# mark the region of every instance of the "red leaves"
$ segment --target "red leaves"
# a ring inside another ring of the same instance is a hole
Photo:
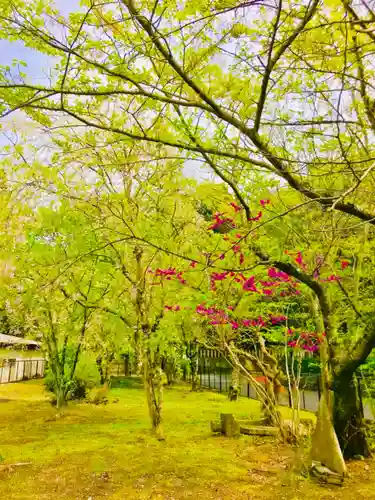
[[[260,200],[260,204],[263,208],[264,207],[269,204],[270,204],[270,200],[268,199],[262,199]]]
[[[277,271],[277,269],[273,267],[268,269],[268,275],[270,278],[274,278],[278,279],[283,282],[288,282],[291,280],[290,276],[286,273],[282,271]]]
[[[230,205],[234,210],[236,213],[242,210],[242,207],[238,206],[236,203],[232,202],[231,201]]]
[[[235,224],[232,218],[223,217],[224,213],[217,213],[213,216],[215,221],[210,227],[209,225],[208,230],[213,230],[214,232],[225,233],[229,232],[237,226]]]
[[[344,270],[350,265],[350,262],[346,260],[342,260],[341,263],[341,269]]]
[[[323,282],[330,282],[335,281],[339,281],[342,279],[339,276],[335,275],[330,275],[330,276],[326,278],[321,280]]]
[[[262,211],[259,211],[257,215],[254,217],[250,217],[249,216],[248,221],[256,221],[260,220],[260,219],[262,216]]]
[[[180,270],[180,272],[177,272],[175,268],[169,268],[165,269],[157,268],[154,274],[157,277],[165,278],[166,280],[170,281],[174,278],[176,278],[181,284],[185,284],[187,283],[185,279],[183,278],[183,274]],[[190,267],[196,267],[192,265],[195,262],[192,262]]]
[[[164,307],[165,309],[170,311],[174,311],[176,312],[181,310],[181,307],[178,305],[168,306],[170,305],[165,305]]]
[[[324,331],[321,335],[315,332],[303,332],[299,333],[295,330],[291,328],[288,329],[288,334],[294,337],[287,342],[288,346],[294,348],[300,348],[309,352],[315,352],[319,350],[319,346],[323,341],[326,334]]]
[[[169,268],[165,269],[157,268],[155,272],[155,276],[173,276],[177,275],[177,270],[176,272],[175,268]]]
[[[279,323],[287,320],[287,317],[283,315],[275,316],[271,315],[270,318],[271,324],[274,325],[275,325]]]
[[[243,285],[243,290],[249,291],[256,292],[257,290],[255,283],[255,276],[251,276],[250,278],[246,279],[246,280]]]

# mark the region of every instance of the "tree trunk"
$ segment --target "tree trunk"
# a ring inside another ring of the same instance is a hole
[[[193,353],[195,354],[191,354],[190,361],[191,381],[191,391],[198,391],[199,387],[198,366],[198,358],[197,353]]]
[[[345,459],[349,459],[359,455],[366,457],[371,456],[363,423],[363,409],[359,394],[357,377],[352,373],[343,372],[334,376],[333,385],[334,394],[333,409],[333,421],[338,440]]]
[[[124,356],[124,374],[126,377],[130,375],[130,367],[129,356],[128,354]]]
[[[64,387],[57,386],[55,389],[56,403],[56,405],[57,409],[61,409],[63,407],[67,405],[66,396],[66,392]]]
[[[144,358],[143,362],[144,384],[146,392],[148,407],[152,425],[152,429],[159,440],[164,440],[162,425],[162,410],[163,396],[162,373],[161,367],[152,359],[151,352],[147,351]]]
[[[265,388],[266,396],[263,402],[263,410],[264,416],[268,425],[274,426],[281,427],[281,421],[280,414],[277,409],[277,399],[275,391],[275,381],[270,379],[266,378],[265,384]]]
[[[96,359],[96,363],[97,367],[100,377],[100,383],[102,386],[105,382],[105,377],[103,369],[102,361],[102,357],[100,356]]]
[[[230,384],[229,390],[228,397],[230,401],[236,401],[239,399],[240,391],[240,369],[236,366],[233,367],[233,368],[231,380],[231,386]]]

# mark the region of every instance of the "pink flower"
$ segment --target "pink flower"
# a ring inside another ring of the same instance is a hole
[[[191,268],[195,268],[197,264],[197,262],[193,261],[192,261],[190,265]]]
[[[237,239],[241,239],[242,237],[242,235],[241,234],[237,234],[235,235]]]
[[[251,325],[253,326],[264,327],[266,323],[265,322],[261,316],[259,316],[258,319],[252,320],[251,321]]]
[[[173,276],[177,274],[175,268],[171,268],[163,269],[157,268],[155,272],[155,275],[158,276]]]
[[[269,268],[268,271],[268,276],[271,278],[277,278],[284,282],[286,282],[290,281],[290,278],[288,274],[282,271],[277,271],[277,269],[275,268]]]
[[[283,315],[279,315],[281,316],[270,316],[270,320],[273,325],[274,325],[280,322],[287,320],[287,317]]]
[[[246,327],[252,326],[251,325],[251,320],[242,320],[242,324]]]
[[[292,341],[288,341],[287,344],[289,347],[295,347],[297,345],[297,341],[293,340]]]
[[[211,274],[211,280],[216,281],[222,281],[226,279],[228,274],[228,272],[218,273],[215,272]]]
[[[222,253],[219,257],[220,260],[224,260],[225,256],[224,252],[223,255]]]
[[[232,311],[234,310],[234,307],[232,306],[228,306],[228,309]]]
[[[238,253],[239,252],[241,248],[240,245],[234,245],[232,248],[232,249],[234,253]]]
[[[273,293],[271,289],[264,289],[262,290],[264,295],[272,295],[272,293]]]
[[[257,215],[254,217],[252,217],[248,218],[248,221],[258,221],[262,216],[262,211],[259,211]]]
[[[269,204],[270,204],[270,200],[269,199],[263,200],[264,199],[260,200],[260,203],[262,207],[264,207]]]
[[[240,264],[241,266],[244,262],[244,255],[242,252],[240,255]]]
[[[338,276],[334,275],[330,275],[328,278],[324,279],[322,279],[322,282],[329,282],[336,281],[340,281],[341,278]]]
[[[181,309],[182,308],[178,305],[175,305],[174,310],[176,311],[180,311]]]
[[[280,284],[279,282],[265,281],[261,280],[260,283],[263,285],[261,286],[268,287],[279,286]]]
[[[243,290],[256,292],[257,290],[255,284],[255,276],[252,276],[244,282],[243,286]],[[239,279],[238,277],[237,279]]]
[[[215,221],[212,225],[208,227],[208,230],[212,230],[218,232],[219,232],[221,226],[226,223],[232,227],[230,228],[234,228],[236,227],[234,222],[233,219],[229,218],[221,217],[225,214],[221,213],[216,213],[214,216]],[[224,232],[229,232],[227,231],[226,231]]]
[[[232,329],[238,329],[240,327],[239,323],[235,321],[231,321]]]
[[[302,254],[301,252],[298,252],[296,259],[295,258],[296,263],[300,265],[301,266],[303,265],[303,261]]]
[[[242,208],[235,203],[233,202],[231,202],[230,205],[234,209],[236,213],[242,210]]]
[[[341,263],[341,269],[344,270],[350,265],[350,262],[346,260],[342,260]]]

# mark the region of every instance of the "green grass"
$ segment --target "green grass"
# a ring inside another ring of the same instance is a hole
[[[191,393],[188,387],[182,385],[166,390],[164,410],[166,442],[158,442],[149,431],[149,421],[142,387],[134,380],[128,380],[111,390],[108,406],[98,406],[82,403],[73,403],[59,416],[49,402],[41,381],[31,381],[0,386],[0,400],[9,400],[0,404],[0,467],[0,499],[23,499],[27,500],[76,499],[178,499],[190,498],[205,499],[328,499],[337,497],[337,489],[321,487],[292,473],[291,468],[295,460],[295,451],[271,438],[267,439],[242,436],[237,439],[213,436],[210,431],[210,420],[218,418],[221,412],[232,413],[240,417],[258,417],[261,411],[257,402],[244,398],[233,404],[223,395],[209,392]],[[375,498],[372,461],[365,461],[352,465],[352,479],[339,491],[342,499],[353,499],[353,481],[356,489],[355,500]],[[31,464],[10,469],[2,466],[19,462],[31,462]],[[119,403],[111,402],[118,397]]]

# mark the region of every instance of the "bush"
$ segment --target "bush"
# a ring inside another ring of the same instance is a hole
[[[66,400],[76,400],[85,399],[90,385],[87,381],[77,377],[73,377],[75,378],[70,382],[68,391]],[[44,384],[46,388],[49,392],[54,393],[55,391],[55,383],[51,372],[47,370],[46,376],[44,380]]]
[[[88,388],[88,384],[85,380],[75,377],[72,381],[68,392],[68,396],[67,399],[70,400],[78,400],[85,399],[87,394]]]

